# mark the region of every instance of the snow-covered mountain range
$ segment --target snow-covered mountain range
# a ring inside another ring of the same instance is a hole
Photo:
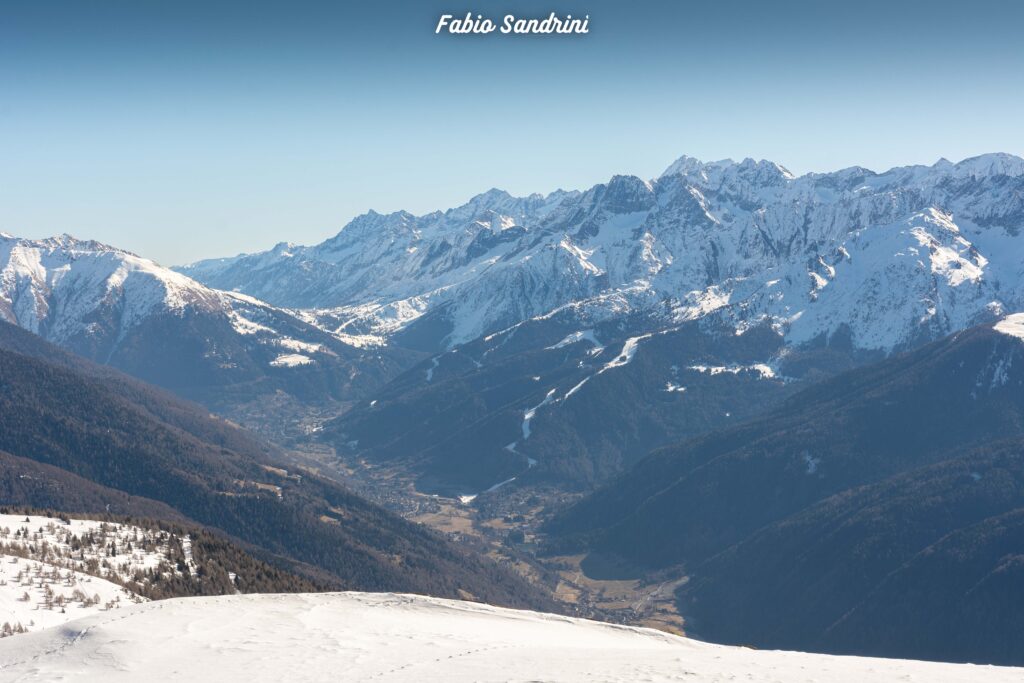
[[[200,262],[174,271],[118,248],[66,236],[34,241],[0,234],[0,317],[69,349],[253,422],[299,425],[341,460],[382,467],[388,477],[482,510],[550,489],[556,495],[612,484],[590,500],[605,517],[642,520],[637,510],[655,511],[643,524],[568,530],[564,548],[625,554],[622,546],[679,552],[654,569],[689,561],[680,539],[700,538],[711,514],[736,526],[735,501],[765,495],[809,505],[865,484],[889,485],[861,475],[867,437],[878,437],[898,455],[916,452],[898,439],[906,432],[927,433],[921,458],[986,438],[1019,438],[1019,361],[1024,284],[1024,159],[997,154],[875,173],[861,168],[797,177],[770,161],[704,163],[684,156],[653,181],[623,175],[588,190],[516,198],[495,189],[445,213],[362,215],[320,246],[279,245],[269,252]],[[94,643],[118,672],[181,671],[144,638],[179,638],[182,649],[197,646],[188,634],[200,632],[219,659],[238,652],[246,664],[284,661],[271,644],[293,646],[319,627],[335,650],[343,624],[378,622],[371,638],[399,662],[384,669],[365,638],[350,659],[356,676],[451,676],[419,655],[442,642],[466,679],[494,671],[535,677],[567,662],[565,641],[582,643],[560,679],[613,670],[624,679],[666,679],[690,671],[713,681],[743,671],[755,678],[858,680],[885,667],[875,662],[765,655],[622,630],[630,642],[612,643],[604,626],[391,595],[321,599],[271,597],[140,606],[116,621],[101,613],[67,630],[19,636],[18,646],[0,644],[0,665],[44,678],[97,659]],[[305,561],[308,547],[333,547],[331,571],[348,572],[349,534],[357,520],[329,494],[307,493],[310,480],[246,461],[226,481],[246,493],[209,487],[211,504],[242,531],[262,534],[264,510],[295,498],[310,515],[280,527],[316,535],[288,549]],[[735,454],[736,468],[706,485],[672,499],[663,483],[681,476],[635,468],[698,438],[739,434],[761,415],[770,436],[790,437],[773,419],[788,405],[820,406],[814,387],[840,387],[832,422],[790,415],[809,444],[781,443],[778,469],[749,470],[745,451]],[[127,407],[53,368],[9,358],[9,424],[18,426],[21,396],[28,415],[44,415],[66,395],[85,427],[121,420]],[[1004,453],[966,454],[960,478],[934,476],[925,483],[963,496],[976,489],[989,505]],[[889,379],[886,369],[938,354],[945,365],[904,372],[908,390],[863,394],[863,423],[838,421],[861,377]],[[74,473],[94,474],[79,461],[110,467],[109,451],[84,449],[71,439],[59,451]],[[453,595],[450,568],[467,560],[460,553],[414,576]],[[245,641],[209,640],[207,630],[240,613],[249,614]],[[973,680],[978,669],[927,669],[899,664],[891,674]],[[19,558],[9,567],[18,582],[43,576],[46,558]],[[148,495],[164,492],[147,478],[124,479],[114,466],[102,479]],[[110,451],[133,467],[148,443],[143,429],[132,443]],[[1018,533],[1019,501],[1014,497],[995,531]],[[198,471],[218,473],[227,450],[212,444]],[[310,679],[338,662],[299,653]],[[20,453],[36,456],[36,428],[13,439]],[[204,475],[173,502],[191,505],[211,477]],[[50,561],[53,581],[73,582],[77,568]],[[374,508],[366,517],[370,536],[393,527]],[[751,530],[761,529],[771,505],[752,503]],[[391,648],[397,628],[407,640],[422,639],[407,652]],[[883,448],[871,476],[898,461]],[[751,544],[752,568],[775,555]],[[903,404],[911,417],[883,430]],[[207,673],[213,665],[198,655],[186,661]],[[15,612],[26,607],[20,592],[7,601]],[[442,547],[421,538],[425,559]],[[253,670],[272,679],[284,673],[271,667]],[[249,495],[262,506],[249,525],[250,507]],[[635,648],[652,654],[638,670]],[[662,498],[633,496],[650,485]],[[655,566],[641,553],[635,567]],[[168,449],[151,450],[158,464]],[[229,670],[251,681],[251,670]]]
[[[230,387],[244,387],[248,396],[284,391],[305,401],[361,397],[422,357],[398,349],[437,352],[534,320],[555,318],[578,332],[608,321],[630,321],[621,328],[635,336],[700,319],[738,334],[757,326],[773,328],[791,346],[824,339],[888,353],[1024,308],[1024,159],[995,153],[960,162],[892,169],[880,175],[861,168],[795,177],[776,163],[748,160],[705,163],[684,156],[653,181],[622,175],[587,190],[517,198],[493,189],[457,208],[425,215],[369,213],[352,221],[332,239],[311,247],[281,244],[268,252],[200,262],[175,271],[117,248],[65,236],[32,241],[0,234],[0,316],[79,353],[218,406]]]
[[[229,386],[245,385],[248,399],[278,390],[316,399],[339,394],[387,370],[379,357],[364,359],[359,349],[287,312],[243,294],[218,291],[145,258],[111,246],[66,235],[42,240],[19,239],[0,233],[0,318],[96,361],[109,364],[195,398],[217,404]],[[315,371],[322,379],[313,383],[301,381]]]
[[[333,594],[261,595],[175,599],[148,603],[77,620],[62,627],[0,640],[0,670],[15,680],[138,681],[216,680],[221,681],[443,681],[733,681],[804,683],[827,680],[836,683],[920,680],[935,683],[1019,682],[1022,670],[1015,668],[765,651],[709,644],[648,629],[619,626],[535,612],[510,610],[472,603],[399,594],[337,593]]]
[[[375,460],[408,459],[426,491],[471,495],[512,479],[555,477],[589,484],[615,474],[656,447],[746,419],[785,397],[799,385],[1024,310],[1024,159],[1003,153],[891,170],[880,174],[861,168],[796,177],[775,162],[704,162],[683,156],[653,181],[623,175],[588,190],[517,199],[493,190],[458,208],[417,217],[405,213],[362,216],[320,246],[281,245],[268,253],[198,263],[182,271],[218,287],[266,297],[276,304],[303,307],[303,318],[334,331],[363,336],[371,343],[427,350],[433,355],[326,428],[340,448],[353,444],[353,456]]]
[[[373,344],[397,338],[431,349],[448,348],[528,319],[568,307],[591,320],[638,313],[664,323],[716,315],[739,332],[761,323],[771,324],[795,344],[843,333],[858,348],[891,351],[1024,308],[1024,158],[993,153],[960,162],[898,168],[879,174],[860,167],[796,177],[776,163],[752,160],[705,163],[683,156],[654,181],[623,175],[583,192],[562,192],[518,198],[493,189],[454,209],[417,216],[404,212],[361,215],[329,240],[309,248],[283,243],[268,252],[198,262],[180,271],[213,287],[243,292],[277,305],[306,310],[306,319]]]

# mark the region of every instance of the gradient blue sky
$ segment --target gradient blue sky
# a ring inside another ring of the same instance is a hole
[[[798,173],[861,165],[876,169],[996,151],[1024,154],[1024,2],[855,2],[766,0],[725,2],[420,0],[355,3],[251,0],[247,2],[24,0],[0,4],[0,230],[31,237],[67,232],[116,244],[169,264],[266,248],[279,241],[316,243],[367,209],[424,211],[453,206],[494,185],[518,194],[589,186],[619,172],[653,177],[682,153],[706,159],[771,158]],[[591,34],[577,37],[434,36],[437,16],[471,10],[489,15],[590,14]]]

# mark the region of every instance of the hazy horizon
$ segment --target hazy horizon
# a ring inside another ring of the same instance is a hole
[[[1024,68],[1024,51],[1015,33],[1024,16],[1024,4],[1003,2],[906,2],[895,8],[874,0],[846,8],[801,0],[707,4],[691,2],[478,2],[476,7],[394,0],[361,7],[325,2],[110,2],[63,2],[0,8],[0,230],[26,237],[68,233],[120,246],[169,265],[260,250],[282,242],[317,243],[366,210],[424,213],[457,205],[493,186],[517,195],[589,187],[619,173],[653,178],[682,153],[706,160],[753,157],[777,161],[798,175],[859,165],[876,170],[998,152],[1024,155],[1023,94],[1016,85]],[[492,15],[590,14],[591,34],[567,37],[435,36],[437,16],[469,9]]]
[[[173,263],[165,262],[149,254],[138,252],[138,255],[151,259],[163,265],[172,267],[183,266],[203,260],[226,258],[268,250],[283,242],[288,242],[304,246],[314,245],[337,235],[355,217],[371,212],[383,214],[392,212],[381,211],[374,207],[367,207],[364,211],[354,215],[337,226],[306,242],[297,242],[293,240],[278,240],[257,249],[204,255],[191,260]],[[527,196],[531,194],[547,195],[557,191],[585,191],[591,187],[558,187],[519,193],[510,192],[504,188],[494,186],[484,187],[449,206],[437,206],[419,211],[413,211],[399,207],[393,211],[404,210],[417,215],[422,215],[437,211],[443,211],[463,205],[474,197],[491,190],[507,191],[512,196]],[[21,234],[0,228],[0,233],[7,233],[19,238],[36,239],[44,239],[66,234],[78,239],[97,239],[93,235],[66,230],[49,233],[31,234]],[[923,166],[932,166],[943,159],[955,164],[970,158],[987,154],[1006,153],[995,150],[961,159],[949,159],[941,156],[931,163],[913,164],[903,164],[886,168],[871,168],[861,164],[852,164],[880,174],[898,168],[918,165]],[[760,159],[756,161],[769,161],[778,163],[798,177],[804,175],[814,173],[830,173],[842,170],[851,166],[832,169],[810,169],[802,173],[796,173],[786,164],[774,159]],[[650,181],[656,178],[670,165],[665,163],[665,167],[653,174],[642,174],[610,173],[603,179],[594,184],[607,182],[613,175],[633,175]],[[704,163],[723,162],[739,162],[744,159],[699,159]],[[110,246],[125,248],[122,244],[106,243]],[[672,162],[683,156],[693,155],[678,155]]]

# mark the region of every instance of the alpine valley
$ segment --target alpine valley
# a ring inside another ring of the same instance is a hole
[[[740,646],[1024,666],[1024,159],[1004,153],[877,172],[858,167],[796,177],[776,162],[679,159],[654,180],[622,175],[589,189],[516,197],[492,188],[461,206],[424,215],[366,213],[317,246],[282,243],[267,252],[206,260],[173,269],[115,247],[66,236],[37,240],[0,236],[0,319],[0,437],[5,503],[86,515],[111,514],[144,530],[173,523],[175,537],[213,538],[241,581],[303,591],[314,587],[425,593],[647,626]],[[393,600],[411,614],[451,616],[456,603],[350,595],[329,603],[379,614]],[[600,631],[618,646],[627,635],[661,649],[653,632]],[[473,615],[515,628],[516,619],[550,618],[472,610]],[[168,603],[184,629],[201,617],[184,603]],[[259,600],[209,601],[218,609],[260,610]],[[122,628],[92,616],[87,628],[117,639]],[[266,603],[292,619],[307,598]],[[25,653],[53,645],[42,634],[24,645]],[[157,619],[145,605],[131,613],[140,624]]]
[[[964,161],[876,173],[860,168],[795,177],[778,164],[762,161],[703,163],[683,156],[654,181],[621,175],[588,190],[517,198],[492,189],[461,207],[424,216],[366,214],[317,247],[281,244],[269,252],[196,263],[180,271],[217,289],[238,291],[293,310],[312,324],[369,348],[423,352],[430,355],[370,393],[350,410],[322,426],[325,436],[350,459],[400,464],[425,492],[473,496],[515,476],[580,491],[608,480],[655,447],[746,419],[816,379],[911,348],[1024,308],[1024,159],[997,153]]]

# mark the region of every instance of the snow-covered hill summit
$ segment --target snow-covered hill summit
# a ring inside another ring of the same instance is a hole
[[[1024,158],[992,153],[960,162],[898,168],[880,174],[858,167],[797,177],[776,163],[750,160],[706,163],[684,156],[653,181],[621,175],[585,191],[515,198],[493,189],[452,210],[424,215],[370,213],[353,220],[334,237],[311,248],[282,243],[269,252],[198,262],[181,271],[214,287],[245,292],[281,306],[317,310],[307,315],[329,329],[384,341],[400,331],[416,332],[418,343],[449,347],[569,305],[595,320],[635,313],[676,321],[715,315],[741,331],[760,323],[772,324],[795,343],[841,333],[859,348],[888,351],[948,333],[1024,306]]]
[[[230,681],[549,681],[697,681],[874,682],[920,680],[932,683],[1020,681],[1021,669],[819,655],[711,645],[647,629],[617,626],[539,613],[496,608],[478,604],[394,594],[341,593],[337,594],[261,595],[165,600],[94,616],[41,632],[0,641],[0,671],[11,680],[137,681],[207,680]]]

